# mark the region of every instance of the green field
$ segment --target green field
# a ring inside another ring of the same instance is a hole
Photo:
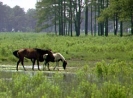
[[[130,61],[133,59],[133,47],[132,43],[133,41],[133,37],[120,37],[116,36],[104,37],[95,36],[97,37],[87,36],[75,37],[63,36],[49,35],[42,33],[0,33],[0,60],[1,64],[11,62],[13,62],[17,60],[12,54],[13,51],[17,49],[26,48],[36,48],[34,47],[45,49],[52,49],[53,52],[58,52],[62,53],[67,60],[78,60],[91,61],[112,60],[117,59],[121,60]]]
[[[0,65],[8,65],[10,64],[16,66],[17,59],[12,54],[13,51],[18,49],[25,48],[33,48],[52,49],[53,52],[60,52],[65,57],[68,62],[67,67],[78,67],[75,69],[69,71],[74,73],[71,75],[66,76],[63,74],[56,73],[50,79],[44,75],[43,71],[35,71],[35,75],[31,76],[28,74],[17,72],[13,73],[11,79],[13,80],[8,81],[4,79],[0,79],[0,97],[3,98],[133,98],[133,36],[126,36],[122,37],[116,36],[111,36],[107,37],[101,36],[83,36],[77,37],[61,36],[57,36],[52,34],[36,33],[0,33]],[[24,64],[31,64],[31,61],[26,59]]]

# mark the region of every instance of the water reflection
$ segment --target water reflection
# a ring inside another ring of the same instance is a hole
[[[66,71],[65,72],[62,68],[60,71],[54,70],[56,71],[46,71],[48,70],[42,71],[38,71],[36,67],[35,71],[32,71],[32,70],[31,66],[26,66],[26,70],[28,71],[24,71],[22,67],[21,68],[20,66],[18,71],[16,71],[16,67],[15,66],[7,65],[3,65],[1,66],[0,67],[0,79],[8,80],[12,80],[12,76],[16,74],[16,73],[19,74],[25,74],[30,76],[31,77],[32,77],[38,73],[38,72],[42,72],[45,77],[46,75],[48,79],[52,80],[54,75],[60,74],[61,76],[62,74],[63,80],[67,81],[65,82],[70,82],[71,80],[72,78],[73,80],[74,74],[74,73]]]

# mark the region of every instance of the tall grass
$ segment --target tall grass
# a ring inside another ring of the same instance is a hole
[[[35,72],[32,76],[28,74],[16,73],[12,75],[12,80],[8,81],[2,80],[1,78],[0,83],[0,96],[4,98],[8,97],[9,98],[59,98],[132,98],[133,96],[133,84],[132,86],[133,78],[133,73],[132,75],[133,68],[131,63],[123,61],[115,60],[113,62],[109,63],[107,63],[104,61],[96,63],[95,67],[91,68],[87,65],[85,65],[74,74],[62,74],[58,73],[58,72],[50,76],[47,76],[42,73],[44,72]]]
[[[117,37],[112,36],[108,37],[100,37],[96,36],[96,37],[89,36],[83,37],[84,36],[78,37],[61,36],[51,35],[47,35],[43,33],[0,33],[0,61],[1,63],[6,62],[14,62],[16,59],[12,54],[13,51],[17,49],[26,48],[36,48],[34,47],[45,49],[51,49],[55,52],[59,52],[63,54],[66,58],[66,59],[75,60],[86,60],[97,61],[102,59],[105,60],[119,59],[122,60],[132,60],[133,56],[133,44],[132,46],[133,37]]]

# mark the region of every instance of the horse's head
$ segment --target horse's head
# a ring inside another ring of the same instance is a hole
[[[63,65],[64,71],[66,68],[67,62],[68,61],[64,60]]]

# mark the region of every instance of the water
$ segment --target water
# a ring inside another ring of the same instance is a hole
[[[16,66],[12,65],[1,65],[0,68],[0,79],[8,80],[12,80],[12,76],[16,74],[27,74],[32,77],[33,76],[39,71],[36,65],[34,68],[35,69],[33,72],[32,67],[33,66],[25,66],[26,70],[25,72],[22,66],[19,66],[18,71],[16,70]],[[42,69],[44,68],[40,67],[41,71],[42,72],[44,73],[44,76],[46,76],[50,79],[52,79],[53,75],[57,74],[56,73],[64,75],[63,76],[63,80],[64,78],[67,82],[68,81],[73,78],[74,74],[75,73],[73,73],[68,70],[76,69],[73,67],[66,68],[68,69],[66,70],[65,70],[61,67],[59,67],[59,72],[58,70],[54,70],[53,72],[52,68],[53,70],[52,66],[51,69],[50,67],[51,71],[44,70],[44,72]]]

